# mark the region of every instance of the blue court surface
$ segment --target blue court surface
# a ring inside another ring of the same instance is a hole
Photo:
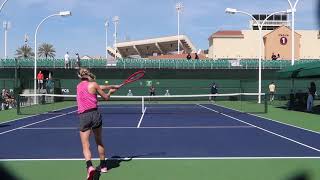
[[[201,104],[185,105],[177,104],[163,105],[159,104],[151,107],[147,107],[143,114],[139,105],[109,105],[101,105],[99,109],[103,117],[103,140],[105,144],[108,158],[114,156],[144,158],[209,158],[288,158],[320,158],[320,134],[318,133],[283,124],[246,113],[242,113],[213,104]],[[4,160],[17,159],[74,159],[83,158],[78,128],[79,122],[75,107],[62,110],[59,114],[44,114],[0,124],[0,159]],[[93,156],[98,158],[94,142],[92,141]]]

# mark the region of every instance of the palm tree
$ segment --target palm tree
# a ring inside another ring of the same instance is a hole
[[[31,47],[26,45],[24,45],[20,47],[16,50],[16,54],[14,54],[18,57],[17,58],[21,59],[19,58],[23,58],[25,59],[34,57],[34,53]]]
[[[54,58],[55,56],[55,52],[56,52],[53,46],[53,45],[45,43],[44,43],[40,45],[38,49],[38,56],[41,57],[45,57],[47,60],[48,56],[50,58]]]

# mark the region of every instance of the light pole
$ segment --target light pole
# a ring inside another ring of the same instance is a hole
[[[5,21],[3,22],[4,34],[4,49],[5,59],[7,59],[7,35],[8,29],[12,28],[11,27],[11,23],[9,21]]]
[[[1,11],[6,3],[7,3],[8,0],[6,0],[1,4],[0,9],[0,13]],[[7,58],[6,51],[6,32],[7,34],[6,30],[8,29],[5,29],[5,58]],[[7,26],[7,25],[6,24],[6,26]]]
[[[112,21],[113,21],[115,29],[114,38],[114,45],[115,55],[115,59],[117,59],[117,44],[116,46],[117,40],[117,27],[119,23],[120,19],[119,16],[114,16],[116,17],[113,17]]]
[[[105,34],[106,37],[106,41],[105,39],[106,43],[105,41],[106,45],[106,63],[107,65],[108,53],[108,49],[107,51],[108,45],[108,34],[109,22],[107,19],[105,22],[106,33],[105,31],[106,35]]]
[[[35,50],[34,57],[34,94],[36,95],[37,93],[36,94],[37,84],[36,80],[37,70],[37,33],[40,26],[43,22],[52,17],[57,16],[63,16],[61,17],[71,16],[71,12],[69,11],[63,11],[59,12],[60,13],[50,15],[43,19],[38,25],[35,32],[34,41],[35,41],[34,44],[34,52]],[[34,104],[36,104],[36,96],[35,96],[34,100]]]
[[[0,13],[5,4],[8,0],[6,0],[1,4],[0,9]]]
[[[177,23],[178,29],[178,54],[180,54],[180,14],[182,11],[184,7],[182,2],[178,2],[177,4],[176,2],[176,7],[178,19],[178,25]]]
[[[272,16],[276,14],[286,13],[290,13],[291,11],[292,10],[280,11],[272,13],[266,17],[266,19],[261,23],[256,19],[255,19],[253,15],[247,12],[241,11],[237,11],[239,10],[231,8],[227,8],[226,7],[225,12],[231,14],[239,13],[244,14],[249,16],[257,23],[259,30],[259,66],[258,70],[259,68],[259,77],[258,98],[258,103],[261,103],[261,80],[262,82],[261,78],[262,74],[261,72],[262,50],[262,45],[263,47],[262,40],[262,30],[263,26],[268,19]]]
[[[294,35],[295,31],[295,15],[297,3],[299,2],[299,0],[295,0],[297,1],[293,4],[292,5],[291,0],[288,0],[288,2],[290,6],[292,14],[292,18],[291,21],[292,19],[291,27],[292,25],[291,30],[292,30],[291,33],[292,42],[291,45],[291,54],[292,52],[291,56],[292,60],[291,58],[291,65],[294,65],[295,57],[295,33]]]

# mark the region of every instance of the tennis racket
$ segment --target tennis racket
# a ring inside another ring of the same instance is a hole
[[[136,81],[144,77],[145,73],[145,71],[141,70],[139,71],[138,71],[129,76],[128,78],[119,85],[119,88],[129,83],[135,82]]]

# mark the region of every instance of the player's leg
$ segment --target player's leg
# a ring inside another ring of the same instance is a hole
[[[102,139],[102,117],[100,113],[101,112],[95,111],[91,113],[94,118],[93,123],[92,130],[94,134],[95,139],[97,146],[98,151],[100,160],[100,171],[104,173],[108,171],[107,170],[105,158],[105,148]]]
[[[86,161],[87,171],[87,178],[88,180],[92,180],[95,170],[91,160],[92,156],[90,149],[90,140],[89,142],[92,126],[92,122],[93,120],[91,115],[90,112],[88,112],[79,115],[80,123],[80,137],[82,145],[83,150],[83,154]]]
[[[80,137],[82,145],[83,150],[83,154],[85,158],[86,162],[87,161],[91,160],[90,142],[89,143],[90,134],[91,130],[88,130],[84,132],[80,131]]]
[[[82,145],[83,150],[83,154],[85,158],[86,162],[87,170],[87,180],[92,180],[95,171],[95,167],[94,169],[91,159],[90,142],[89,143],[90,134],[91,130],[86,130],[88,131],[80,131],[80,137]]]
[[[95,135],[95,140],[96,142],[99,155],[100,163],[100,171],[104,173],[107,172],[107,168],[105,158],[105,149],[102,139],[102,126],[98,127],[100,128],[93,129],[94,137]]]

